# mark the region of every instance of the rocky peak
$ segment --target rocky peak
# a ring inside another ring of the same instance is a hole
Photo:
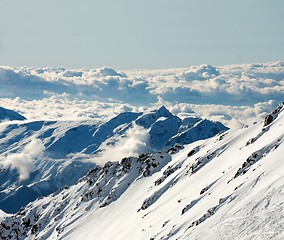
[[[172,117],[173,115],[165,106],[161,106],[158,110],[155,111],[157,115],[159,115],[165,117]]]

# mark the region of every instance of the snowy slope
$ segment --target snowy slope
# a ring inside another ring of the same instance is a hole
[[[0,125],[0,164],[1,168],[0,183],[0,209],[10,213],[15,213],[19,208],[41,196],[52,193],[60,188],[74,184],[77,180],[86,174],[90,169],[98,164],[103,164],[108,160],[118,160],[126,156],[147,151],[153,152],[162,149],[167,149],[177,143],[186,144],[200,139],[204,139],[215,135],[219,132],[228,129],[220,123],[193,117],[182,120],[168,111],[164,106],[154,111],[142,113],[125,112],[105,122],[96,120],[82,121],[39,121],[5,122]]]
[[[25,120],[26,118],[18,113],[9,109],[8,109],[1,107],[0,108],[0,121],[7,120]]]
[[[265,124],[261,123],[240,129],[227,131],[207,140],[202,140],[186,145],[183,149],[178,147],[153,154],[143,154],[138,157],[125,158],[118,162],[108,162],[103,167],[97,166],[84,177],[74,185],[47,197],[39,199],[22,209],[16,214],[3,220],[0,225],[1,239],[95,239],[173,239],[283,239],[284,215],[283,199],[284,195],[284,181],[283,177],[284,167],[283,157],[284,149],[284,113],[283,104],[266,119]]]

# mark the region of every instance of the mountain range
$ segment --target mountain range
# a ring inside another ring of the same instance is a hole
[[[283,199],[284,195],[284,184],[283,177],[284,165],[283,160],[284,112],[282,103],[261,122],[240,128],[224,131],[210,138],[196,141],[189,143],[174,141],[178,144],[149,153],[142,153],[137,156],[123,158],[116,161],[109,161],[102,165],[97,165],[72,185],[59,190],[48,196],[40,198],[22,208],[15,214],[7,216],[3,219],[0,225],[0,239],[127,239],[251,239],[283,239],[284,211]],[[135,121],[144,116],[150,116],[159,112],[168,112],[163,108],[153,113],[141,114]],[[160,122],[155,120],[151,126]],[[72,152],[69,148],[64,154]],[[171,141],[164,141],[165,146]]]
[[[65,187],[73,184],[82,177],[92,168],[98,165],[102,165],[108,161],[117,161],[130,155],[138,155],[144,152],[152,152],[168,149],[177,144],[181,145],[214,136],[219,132],[227,129],[223,124],[192,116],[184,119],[175,116],[163,106],[154,111],[146,112],[125,112],[107,121],[90,120],[86,121],[36,121],[32,120],[18,121],[6,121],[0,124],[0,165],[1,169],[0,182],[0,208],[8,213],[15,213],[26,204],[41,196],[45,196]]]

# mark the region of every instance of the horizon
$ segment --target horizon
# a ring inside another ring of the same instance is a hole
[[[77,67],[71,68],[63,66],[57,65],[59,66],[43,66],[41,67],[20,65],[16,66],[8,65],[0,65],[1,68],[20,69],[20,68],[35,69],[49,69],[54,70],[58,69],[71,70],[90,70],[103,69],[105,68],[114,70],[120,72],[134,73],[137,74],[137,72],[142,71],[140,72],[145,72],[149,71],[150,72],[161,71],[165,70],[166,71],[185,70],[192,67],[209,66],[215,67],[218,68],[226,67],[239,66],[255,65],[261,64],[259,65],[276,64],[284,64],[284,60],[271,60],[273,61],[261,62],[248,62],[238,63],[224,64],[216,65],[208,63],[196,64],[186,66],[182,67],[178,67],[158,68],[145,68],[121,69],[106,65],[105,66],[97,67]]]

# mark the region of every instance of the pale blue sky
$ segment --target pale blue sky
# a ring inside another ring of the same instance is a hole
[[[51,67],[62,66],[68,68],[78,68],[82,67],[93,68],[108,66],[118,69],[184,67],[206,63],[214,65],[222,65],[236,63],[266,62],[280,60],[284,60],[284,0],[137,0],[51,0],[47,1],[37,0],[0,0],[0,65],[18,66]]]

